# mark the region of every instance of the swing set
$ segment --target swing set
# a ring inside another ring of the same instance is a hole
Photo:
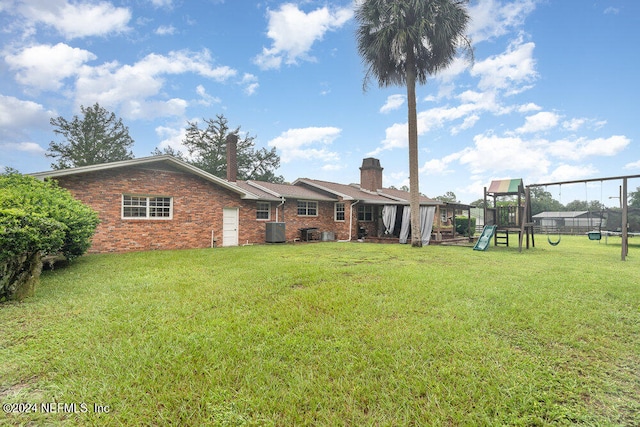
[[[590,230],[587,234],[589,240],[601,240],[602,234],[601,230],[603,218],[603,214],[604,206],[602,202],[603,184],[600,180],[600,201],[599,206],[600,212],[597,230],[593,228],[592,223],[593,217],[591,207],[589,203],[588,192],[588,183],[585,181],[585,205],[587,209],[587,214],[589,223],[588,226]],[[561,241],[562,234],[561,233],[560,226],[556,224],[556,230],[553,232],[547,228],[547,241],[552,246],[557,246]],[[562,183],[559,184],[559,201],[562,205]],[[552,234],[557,234],[557,237],[552,240]]]
[[[604,205],[602,203],[602,186],[603,181],[622,180],[620,195],[620,199],[622,214],[621,239],[622,237],[621,260],[625,261],[628,254],[628,242],[629,234],[628,230],[629,226],[628,217],[628,193],[627,188],[629,179],[640,178],[640,175],[629,175],[627,176],[621,176],[557,182],[527,185],[525,191],[525,206],[524,211],[530,215],[531,198],[530,189],[534,188],[558,185],[561,198],[561,193],[562,185],[569,184],[585,183],[585,189],[586,199],[589,218],[589,227],[591,228],[592,213],[589,205],[587,189],[587,184],[591,182],[596,182],[600,181],[601,185],[600,215],[598,227],[588,232],[587,235],[590,240],[601,240],[602,236],[602,226]],[[547,237],[548,243],[552,246],[557,246],[561,240],[560,230],[558,226],[557,231],[557,238],[552,239],[551,233],[547,232]],[[530,216],[526,219],[526,223],[531,223],[532,219]]]

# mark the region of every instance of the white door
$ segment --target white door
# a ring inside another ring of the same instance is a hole
[[[238,214],[238,208],[223,208],[223,241],[222,246],[238,246],[238,227],[239,223]]]

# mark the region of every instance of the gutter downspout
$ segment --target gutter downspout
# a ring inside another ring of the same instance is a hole
[[[284,196],[282,197],[281,198],[281,202],[280,204],[276,206],[276,217],[275,222],[279,222],[278,219],[278,208],[279,208],[284,205],[286,200]],[[284,207],[283,209],[283,223],[284,221]]]
[[[348,240],[340,240],[337,242],[350,242],[352,239],[352,233],[353,213],[353,207],[360,202],[360,200],[356,200],[356,201],[351,203],[350,208],[350,212],[349,231],[349,236]]]

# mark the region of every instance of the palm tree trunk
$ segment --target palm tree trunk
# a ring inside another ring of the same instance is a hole
[[[411,237],[411,241],[412,247],[422,247],[419,210],[420,206],[419,177],[418,145],[417,124],[416,89],[416,82],[415,61],[413,57],[413,48],[409,45],[407,55],[407,73],[406,78],[408,110],[408,135],[410,186]]]

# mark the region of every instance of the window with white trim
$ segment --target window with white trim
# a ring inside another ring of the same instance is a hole
[[[173,209],[173,197],[140,196],[122,195],[122,219],[172,219]]]
[[[306,201],[298,200],[297,205],[297,212],[298,216],[318,216],[318,202],[314,201]]]
[[[365,221],[369,222],[373,221],[373,205],[359,205],[358,208],[358,221]]]
[[[340,202],[336,203],[335,202],[334,215],[334,220],[337,221],[345,221],[345,204]]]
[[[261,220],[269,220],[270,218],[270,202],[262,202],[258,201],[256,205],[256,219]]]

